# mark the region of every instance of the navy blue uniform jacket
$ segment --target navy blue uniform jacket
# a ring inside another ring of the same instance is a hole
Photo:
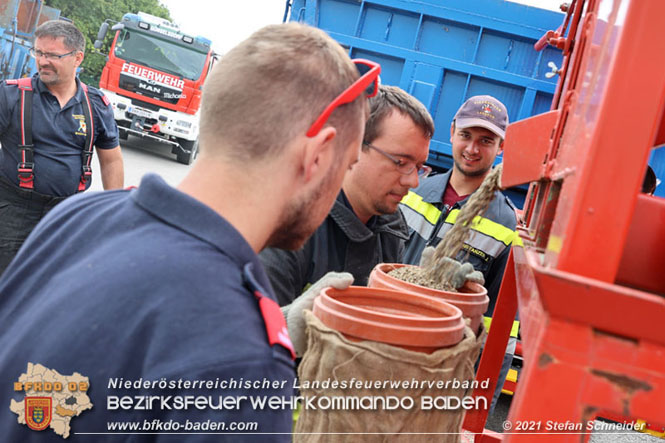
[[[243,402],[240,409],[167,410],[158,405],[149,410],[108,410],[108,396],[212,396],[215,404],[220,396],[292,396],[294,369],[289,352],[279,345],[269,346],[264,323],[256,298],[243,282],[243,266],[252,262],[255,279],[265,288],[271,287],[256,255],[243,238],[225,219],[198,201],[166,185],[159,177],[146,175],[138,189],[76,195],[56,207],[38,225],[0,281],[0,399],[0,426],[3,442],[63,442],[50,428],[37,433],[18,423],[16,414],[9,410],[10,398],[20,402],[26,394],[13,391],[13,384],[32,362],[67,375],[77,372],[89,379],[92,408],[72,418],[69,442],[138,441],[290,441],[292,409],[254,408]],[[264,436],[243,434],[211,435],[80,435],[86,432],[107,433],[107,423],[126,420],[139,423],[156,419],[167,421],[259,422],[256,432],[285,434]],[[114,378],[153,380],[266,380],[284,383],[277,389],[116,389],[109,381]]]

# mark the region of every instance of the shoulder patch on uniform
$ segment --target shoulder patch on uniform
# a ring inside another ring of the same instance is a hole
[[[16,79],[9,79],[5,80],[5,83],[9,85],[16,85],[18,84],[18,80]]]
[[[106,95],[100,92],[100,95],[103,102],[106,106],[108,106],[110,105],[110,101],[106,96]]]

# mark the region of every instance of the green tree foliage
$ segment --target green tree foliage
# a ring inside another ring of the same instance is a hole
[[[106,62],[106,58],[102,55],[96,53],[93,47],[100,25],[109,18],[114,23],[119,22],[124,14],[143,12],[171,20],[169,10],[157,0],[46,0],[45,5],[61,10],[61,16],[72,20],[75,25],[81,30],[86,39],[86,45],[85,58],[82,64],[83,72],[79,75],[84,82],[93,86],[98,86],[102,70]],[[101,52],[107,55],[113,38],[113,32],[109,31],[105,39]]]

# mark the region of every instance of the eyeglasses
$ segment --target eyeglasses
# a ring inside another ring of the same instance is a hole
[[[37,59],[43,57],[47,59],[48,60],[59,60],[65,57],[73,54],[78,51],[74,50],[69,52],[65,54],[56,54],[45,52],[31,48],[30,51],[31,56]]]
[[[430,174],[432,170],[429,166],[422,164],[418,165],[418,164],[412,161],[406,161],[402,159],[398,158],[371,144],[366,142],[363,142],[364,145],[378,152],[387,158],[394,163],[398,171],[399,172],[404,175],[408,175],[412,174],[414,170],[417,170],[418,178],[425,178]]]
[[[378,93],[379,83],[379,75],[381,68],[379,64],[365,59],[354,59],[353,61],[361,75],[359,79],[357,80],[333,100],[323,111],[310,127],[306,134],[309,138],[317,135],[335,109],[345,104],[352,102],[364,92],[367,98],[373,97]]]

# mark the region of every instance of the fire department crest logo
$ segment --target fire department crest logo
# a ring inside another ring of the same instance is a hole
[[[85,136],[87,127],[86,125],[85,116],[81,114],[73,114],[72,116],[78,123],[78,128],[75,132],[76,135],[81,135]]]
[[[491,114],[492,110],[491,106],[489,104],[485,104],[481,109],[481,112],[485,114]]]
[[[17,425],[27,425],[31,430],[40,431],[49,429],[64,439],[69,438],[72,420],[76,420],[85,411],[91,409],[93,405],[87,394],[89,387],[89,379],[81,374],[76,372],[70,375],[63,375],[56,371],[39,364],[28,363],[26,371],[19,376],[18,380],[14,382],[14,394],[24,396],[20,399],[11,398],[9,402],[9,409],[17,415]]]
[[[52,416],[52,397],[25,397],[25,418],[27,426],[31,429],[37,431],[41,431],[47,428],[51,422]]]

